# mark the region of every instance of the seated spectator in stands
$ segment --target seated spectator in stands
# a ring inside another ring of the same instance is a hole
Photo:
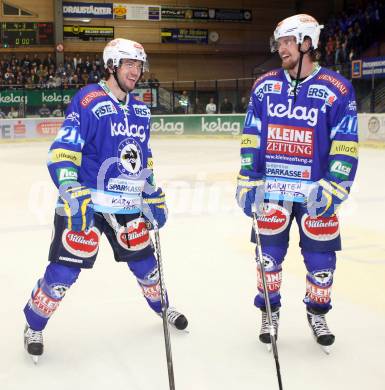
[[[13,119],[18,118],[18,111],[12,106],[11,105],[10,111],[8,113],[7,118],[9,119]]]
[[[102,65],[102,62],[98,53],[97,55],[96,53],[94,62],[98,69],[100,69]]]
[[[39,66],[41,63],[41,61],[37,53],[35,53],[31,62],[31,66],[35,68]]]
[[[30,68],[31,66],[31,61],[29,57],[29,54],[26,54],[23,59],[22,62],[22,67],[26,69],[26,68]]]
[[[51,115],[51,111],[50,110],[44,102],[43,105],[38,111],[38,115],[39,113],[40,117],[49,117]]]
[[[235,107],[235,112],[238,113],[245,113],[247,111],[248,103],[247,99],[246,97],[242,97],[240,103],[239,101]]]
[[[152,88],[159,88],[160,84],[159,80],[156,78],[154,73],[152,73],[151,72],[150,77],[148,80],[148,85]]]
[[[55,60],[53,58],[51,53],[48,53],[48,54],[46,58],[43,62],[44,65],[49,68],[51,65],[55,66]]]
[[[206,106],[206,114],[215,114],[216,112],[216,104],[214,102],[214,98],[211,97],[208,104]]]
[[[93,63],[92,68],[89,74],[89,83],[97,83],[99,82],[101,78],[101,74],[99,70],[97,68],[96,64],[94,64]]]
[[[203,114],[205,113],[205,109],[203,104],[200,102],[199,98],[196,98],[195,101],[194,110],[194,114]]]
[[[69,79],[69,84],[71,88],[74,88],[79,89],[81,87],[81,83],[80,82],[77,74],[73,74]]]
[[[73,57],[72,61],[72,65],[74,70],[75,70],[79,67],[81,66],[82,60],[79,54],[77,54]]]
[[[225,97],[221,105],[220,106],[220,112],[224,114],[228,114],[233,112],[233,106],[231,102],[229,101],[227,97]]]
[[[56,87],[56,85],[53,75],[50,75],[46,84],[47,88],[52,89]]]
[[[89,76],[86,69],[84,69],[81,75],[81,83],[84,85],[88,84]]]
[[[63,112],[62,108],[60,104],[58,104],[55,110],[52,111],[52,116],[55,117],[61,117],[63,116]]]
[[[37,88],[42,89],[46,89],[47,87],[46,82],[43,76],[40,76],[37,84]]]

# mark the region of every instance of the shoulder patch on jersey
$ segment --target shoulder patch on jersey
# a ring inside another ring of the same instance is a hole
[[[338,89],[342,95],[346,95],[348,92],[348,87],[343,81],[332,75],[324,73],[321,73],[321,74],[317,76],[317,79],[326,81],[327,82],[328,82]]]
[[[132,106],[134,111],[137,116],[142,117],[150,117],[150,111],[148,107],[144,104],[133,104]]]
[[[96,90],[98,91],[93,91],[84,96],[80,101],[81,106],[85,108],[86,107],[95,99],[102,96],[107,96],[107,94],[105,91],[101,90]]]
[[[274,77],[278,75],[280,70],[272,70],[262,75],[258,78],[255,81],[253,87],[254,90],[255,86],[263,80],[269,77]]]
[[[101,117],[113,114],[117,114],[117,111],[112,101],[108,100],[109,101],[103,101],[98,103],[92,108],[92,112],[93,112],[97,119],[100,119]]]

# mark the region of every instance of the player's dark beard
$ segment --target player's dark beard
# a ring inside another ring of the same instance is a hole
[[[126,94],[132,91],[134,89],[130,89],[126,87],[118,75],[117,71],[114,72],[114,77],[117,83],[119,88]]]
[[[298,65],[299,59],[294,60],[292,59],[288,60],[290,61],[285,61],[287,62],[282,61],[282,68],[289,71],[295,69],[296,66]]]

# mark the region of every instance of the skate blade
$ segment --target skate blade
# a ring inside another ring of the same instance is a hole
[[[267,343],[266,346],[268,352],[270,353],[272,350],[272,344],[271,343]]]
[[[330,355],[331,351],[331,350],[330,346],[324,346],[320,345],[321,350],[327,355]]]
[[[37,365],[39,360],[39,356],[33,355],[31,355],[31,358],[35,366],[36,365]]]

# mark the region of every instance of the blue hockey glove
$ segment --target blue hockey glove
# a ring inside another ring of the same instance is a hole
[[[240,173],[237,179],[237,184],[236,197],[238,205],[242,208],[244,212],[247,216],[251,217],[254,210],[258,212],[261,208],[264,201],[264,180],[260,177],[262,176],[252,173],[249,175],[244,175]]]
[[[165,195],[160,187],[158,189],[150,194],[143,192],[143,212],[144,216],[148,223],[150,231],[154,227],[155,223],[159,229],[164,226],[166,222],[168,214],[167,207],[165,201]]]
[[[67,229],[75,231],[82,231],[86,230],[93,225],[94,213],[90,190],[86,186],[77,185],[75,186],[60,190],[59,205],[63,206],[64,211],[67,222]]]
[[[315,217],[329,217],[335,214],[343,201],[346,200],[349,194],[349,190],[342,185],[332,181],[329,181],[325,179],[322,179],[314,183],[314,187],[310,192],[306,207],[310,216]]]

